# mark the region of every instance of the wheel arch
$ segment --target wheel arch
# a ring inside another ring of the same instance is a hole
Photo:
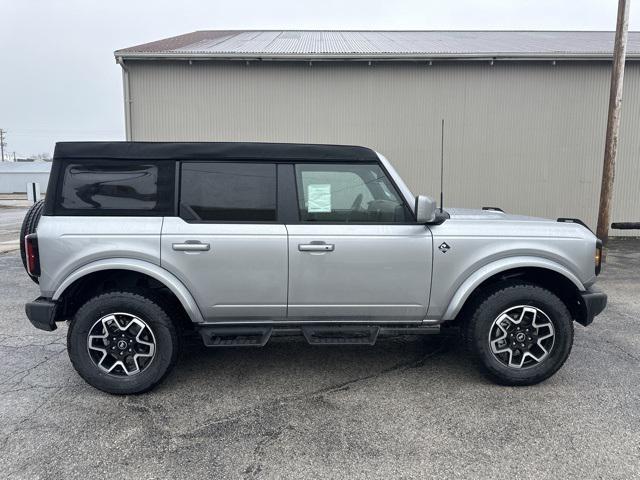
[[[133,259],[110,259],[94,261],[77,269],[68,276],[64,280],[56,289],[51,299],[55,301],[64,300],[67,293],[76,291],[79,286],[97,278],[103,279],[107,277],[117,278],[119,274],[129,274],[131,279],[137,279],[144,278],[149,279],[166,288],[171,292],[190,320],[195,323],[203,323],[204,319],[192,295],[182,282],[172,274],[159,266],[145,261]]]
[[[579,292],[584,291],[585,287],[578,277],[565,267],[553,261],[546,259],[521,257],[516,259],[512,258],[500,260],[484,266],[472,274],[459,286],[448,305],[442,320],[453,320],[486,289],[500,282],[518,279],[539,285],[550,290],[561,298],[567,305],[574,319],[580,319],[583,313]]]

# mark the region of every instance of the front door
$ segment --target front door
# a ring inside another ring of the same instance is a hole
[[[379,164],[359,163],[314,164],[302,163],[295,166],[295,176],[300,222],[287,224],[289,239],[289,287],[288,320],[342,321],[371,321],[389,322],[418,321],[425,318],[428,305],[431,279],[432,247],[431,233],[426,226],[415,224],[412,213]]]
[[[161,237],[161,265],[179,278],[191,292],[205,319],[212,322],[228,319],[235,321],[277,320],[286,318],[287,286],[287,235],[285,225],[277,222],[276,201],[276,165],[268,163],[230,162],[181,162],[179,217],[165,217]]]

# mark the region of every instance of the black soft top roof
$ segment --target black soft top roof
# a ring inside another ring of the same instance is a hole
[[[225,159],[242,160],[284,160],[307,161],[356,161],[369,162],[378,160],[376,153],[369,148],[356,146],[305,144],[226,142],[57,142],[53,158],[78,159],[179,160],[221,160]]]

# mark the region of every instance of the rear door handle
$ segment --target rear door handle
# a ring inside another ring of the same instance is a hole
[[[304,252],[308,251],[313,252],[332,252],[335,248],[335,244],[317,243],[313,243],[309,244],[298,244],[298,250]]]
[[[204,243],[197,241],[188,241],[184,243],[173,243],[172,246],[173,250],[178,251],[193,252],[206,251],[210,251],[210,243]]]

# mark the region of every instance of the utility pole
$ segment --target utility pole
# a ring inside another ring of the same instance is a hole
[[[3,163],[4,161],[4,148],[6,145],[5,141],[5,137],[6,131],[2,129],[0,129],[0,158]]]
[[[617,150],[623,87],[623,81],[626,53],[629,11],[629,0],[619,0],[613,57],[608,115],[602,178],[597,229],[597,235],[606,246],[608,241],[611,207]]]

